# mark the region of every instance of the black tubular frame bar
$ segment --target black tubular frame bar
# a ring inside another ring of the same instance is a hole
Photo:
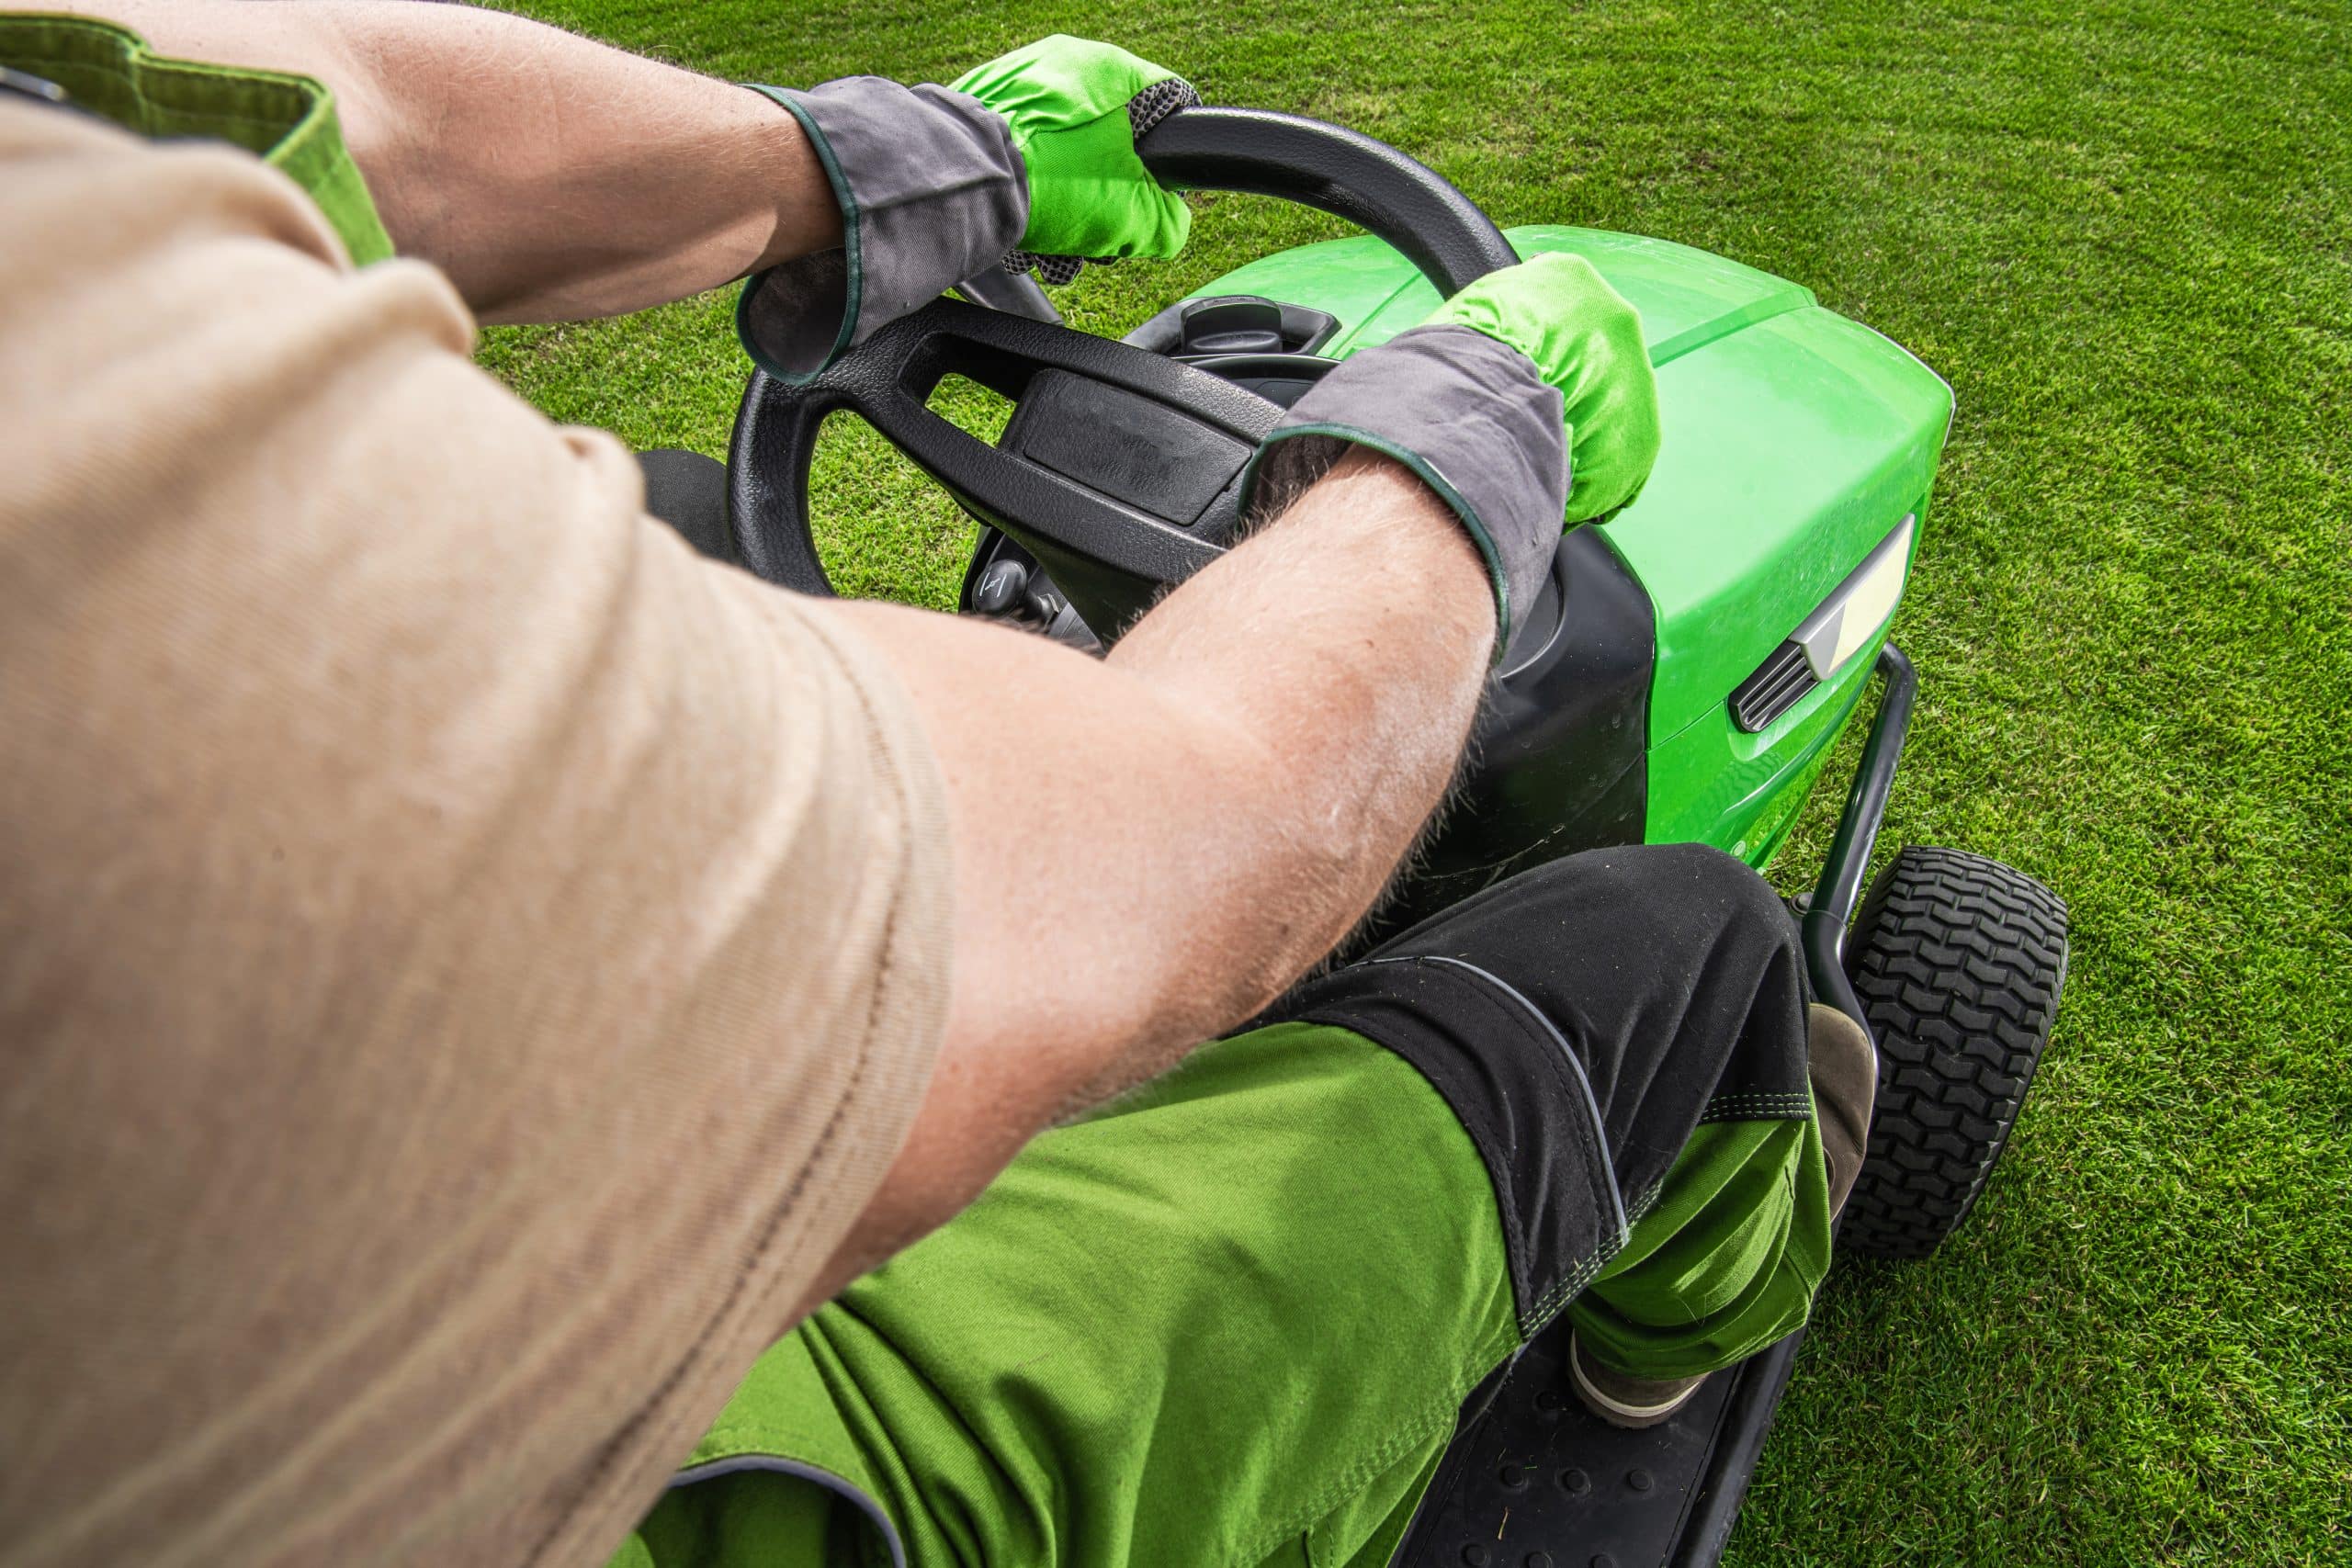
[[[1842,965],[1842,949],[1883,819],[1916,699],[1918,680],[1912,661],[1890,640],[1882,645],[1874,667],[1885,682],[1873,722],[1824,864],[1800,925],[1809,976],[1816,998],[1849,1014],[1869,1032],[1869,1022]]]

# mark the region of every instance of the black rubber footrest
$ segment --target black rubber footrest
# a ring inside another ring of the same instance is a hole
[[[1566,1360],[1570,1336],[1564,1321],[1528,1347],[1485,1405],[1453,1442],[1395,1561],[1410,1568],[1700,1568],[1716,1562],[1759,1452],[1803,1335],[1792,1335],[1739,1366],[1708,1379],[1681,1411],[1658,1427],[1634,1432],[1611,1427],[1587,1411],[1572,1390]],[[1483,1390],[1464,1404],[1475,1412],[1487,1396]]]

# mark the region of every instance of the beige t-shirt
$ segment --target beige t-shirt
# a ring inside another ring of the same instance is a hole
[[[871,651],[814,605],[696,557],[643,512],[636,464],[609,436],[553,426],[469,363],[471,320],[441,274],[405,261],[352,273],[317,210],[257,160],[217,147],[148,144],[72,114],[0,101],[0,1563],[596,1563],[617,1543],[789,1313],[897,1152],[927,1081],[946,1002],[949,884],[943,787],[909,700]]]

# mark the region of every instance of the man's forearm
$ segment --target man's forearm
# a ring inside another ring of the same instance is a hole
[[[1171,594],[1114,647],[1108,661],[1233,738],[1279,798],[1253,804],[1262,844],[1233,847],[1234,860],[1219,869],[1236,925],[1250,929],[1246,948],[1219,955],[1234,988],[1221,1002],[1235,1016],[1193,1024],[1222,1030],[1267,1003],[1364,918],[1436,807],[1459,763],[1493,650],[1496,621],[1491,588],[1478,551],[1435,493],[1396,464],[1365,448],[1354,448],[1274,525]],[[1278,895],[1262,900],[1250,884],[1262,876]]]
[[[498,12],[401,0],[324,0],[300,5],[248,0],[68,0],[67,7],[122,22],[162,53],[313,74],[335,90],[346,138],[399,251],[438,264],[486,321],[554,320],[623,313],[721,285],[757,267],[841,243],[840,213],[820,164],[793,117],[754,93]]]
[[[957,952],[947,1040],[907,1150],[811,1303],[967,1201],[1037,1129],[1171,1065],[1189,1046],[1240,1023],[1330,949],[1366,913],[1444,793],[1463,750],[1494,647],[1493,591],[1477,550],[1437,496],[1394,462],[1356,452],[1274,524],[1170,594],[1115,647],[1106,667],[1025,633],[876,603],[838,605],[911,691],[946,775],[956,865]]]

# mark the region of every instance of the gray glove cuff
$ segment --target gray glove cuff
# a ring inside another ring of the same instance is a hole
[[[1429,485],[1454,512],[1487,561],[1498,605],[1497,659],[1509,645],[1518,612],[1533,602],[1556,552],[1562,534],[1569,475],[1562,396],[1519,350],[1464,325],[1419,327],[1350,357],[1309,389],[1267,435],[1242,479],[1245,509],[1261,493],[1290,497],[1334,466],[1349,444],[1371,446],[1401,463]]]
[[[959,281],[998,265],[1025,231],[1029,203],[1024,169],[1004,118],[969,96],[931,84],[910,87],[877,77],[851,77],[804,91],[753,85],[797,118],[819,157],[842,213],[843,246],[766,269],[748,280],[738,305],[738,330],[748,352],[768,372],[788,380],[805,380],[888,322],[920,308]]]

